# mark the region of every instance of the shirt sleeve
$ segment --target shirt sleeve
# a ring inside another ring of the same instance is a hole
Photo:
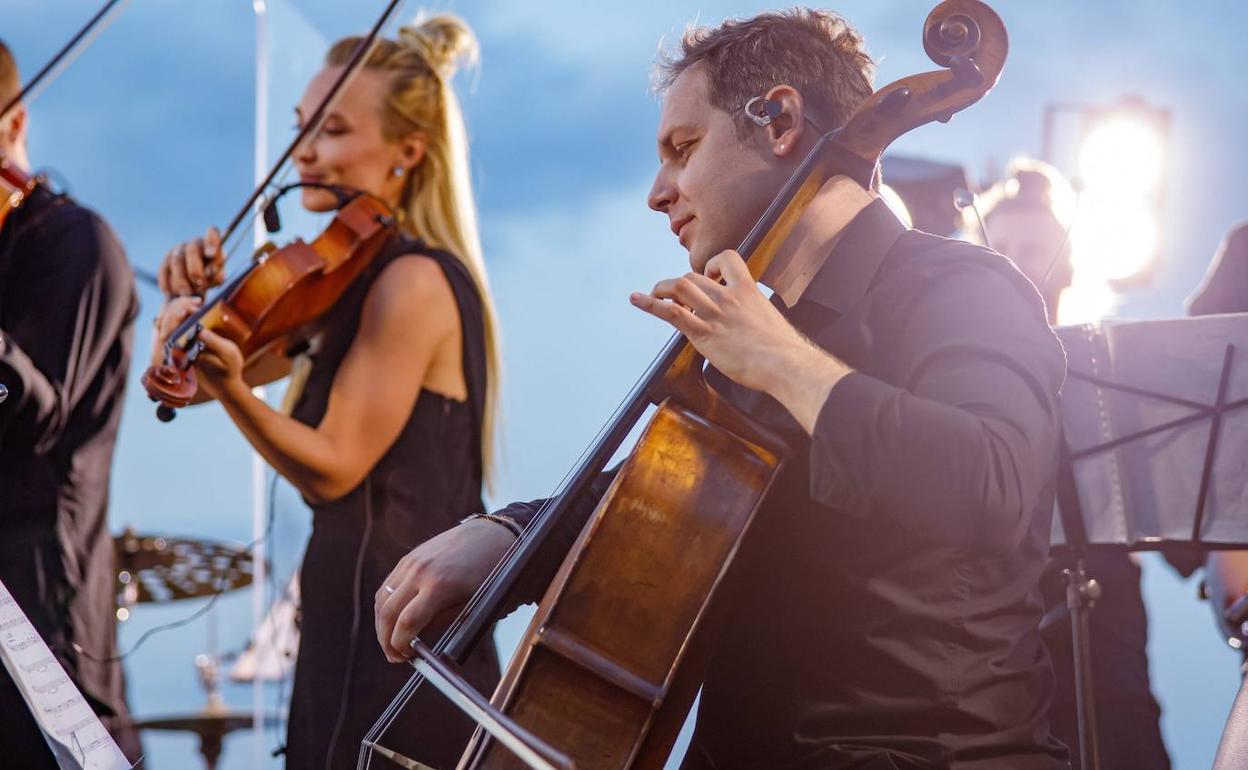
[[[47,453],[63,434],[70,416],[88,394],[97,374],[110,355],[120,355],[116,342],[133,316],[135,308],[133,282],[121,245],[102,221],[85,210],[76,209],[66,215],[52,214],[15,245],[21,261],[8,273],[4,290],[5,328],[0,329],[0,380],[9,390],[9,397],[0,407],[0,446],[30,447],[34,454]]]
[[[894,517],[932,536],[996,553],[1013,551],[1026,535],[1042,493],[1051,487],[1059,439],[1058,393],[1065,371],[1064,352],[1045,321],[1039,295],[1011,268],[993,266],[987,258],[916,271],[892,297],[885,290],[878,301],[899,314],[878,344],[888,345],[888,381],[855,371],[833,387],[817,420],[811,441],[811,495],[820,503],[861,515]]]
[[[570,549],[616,476],[619,470],[618,466],[601,473],[591,482],[587,490],[576,500],[529,565],[514,594],[516,605],[539,601]],[[533,501],[513,503],[496,512],[517,522],[522,528],[527,527],[551,499],[539,499]]]
[[[1188,315],[1197,316],[1212,314],[1244,312],[1248,311],[1248,223],[1233,230],[1221,244],[1200,287],[1188,302]]]

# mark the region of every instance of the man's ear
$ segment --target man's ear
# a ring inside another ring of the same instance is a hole
[[[20,105],[15,107],[3,118],[3,122],[0,126],[0,140],[8,147],[14,147],[18,145],[24,136],[27,118],[26,108]]]
[[[770,104],[771,121],[767,127],[768,137],[772,151],[777,157],[785,157],[797,151],[805,135],[806,123],[805,118],[805,103],[799,91],[789,85],[778,85],[768,91],[765,98]]]

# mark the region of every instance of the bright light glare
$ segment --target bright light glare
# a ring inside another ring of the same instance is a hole
[[[1089,190],[1112,191],[1136,195],[1156,190],[1161,180],[1164,141],[1158,127],[1137,118],[1123,116],[1108,119],[1094,127],[1083,142],[1079,156],[1079,169],[1083,181]]]
[[[1059,300],[1057,321],[1059,325],[1068,325],[1098,322],[1115,311],[1119,301],[1118,295],[1108,284],[1096,277],[1076,272],[1072,284],[1063,291]]]
[[[904,201],[898,193],[892,188],[886,184],[881,184],[878,191],[879,195],[885,202],[896,216],[900,219],[909,227],[913,227],[913,219]]]
[[[1097,195],[1082,200],[1078,219],[1072,237],[1072,262],[1076,270],[1107,280],[1123,280],[1143,270],[1151,262],[1158,248],[1158,228],[1152,208],[1142,201]]]

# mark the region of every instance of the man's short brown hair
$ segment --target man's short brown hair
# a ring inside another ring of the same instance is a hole
[[[16,61],[8,47],[4,42],[0,39],[0,107],[19,93],[21,86],[20,77]]]
[[[655,84],[659,91],[665,90],[684,72],[695,65],[702,65],[708,78],[710,104],[731,113],[739,137],[744,138],[758,127],[745,116],[745,103],[778,85],[788,85],[798,90],[818,123],[826,130],[842,126],[873,92],[871,82],[875,65],[864,49],[863,37],[842,17],[830,11],[796,7],[788,10],[765,12],[747,19],[730,19],[715,27],[690,27],[682,37],[679,52],[659,56]]]

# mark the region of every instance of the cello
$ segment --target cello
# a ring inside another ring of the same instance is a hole
[[[482,724],[459,768],[662,768],[695,695],[734,574],[732,562],[747,541],[751,525],[786,456],[784,441],[736,410],[706,383],[703,359],[684,337],[674,336],[561,489],[542,508],[447,633],[432,650],[418,639],[411,642],[417,674],[367,736],[361,759],[374,750],[392,717],[423,679],[448,695]],[[842,127],[822,135],[738,249],[757,281],[789,246],[790,237],[811,225],[806,216],[821,190],[842,176],[870,188],[883,150],[906,131],[933,121],[946,121],[984,96],[997,83],[1009,48],[1001,19],[981,0],[944,0],[927,16],[923,31],[924,49],[942,69],[905,78],[877,90]],[[495,694],[487,701],[456,674],[455,665],[482,637],[485,630],[513,601],[524,572],[574,517],[573,508],[647,410],[654,406],[652,418],[559,568]]]

